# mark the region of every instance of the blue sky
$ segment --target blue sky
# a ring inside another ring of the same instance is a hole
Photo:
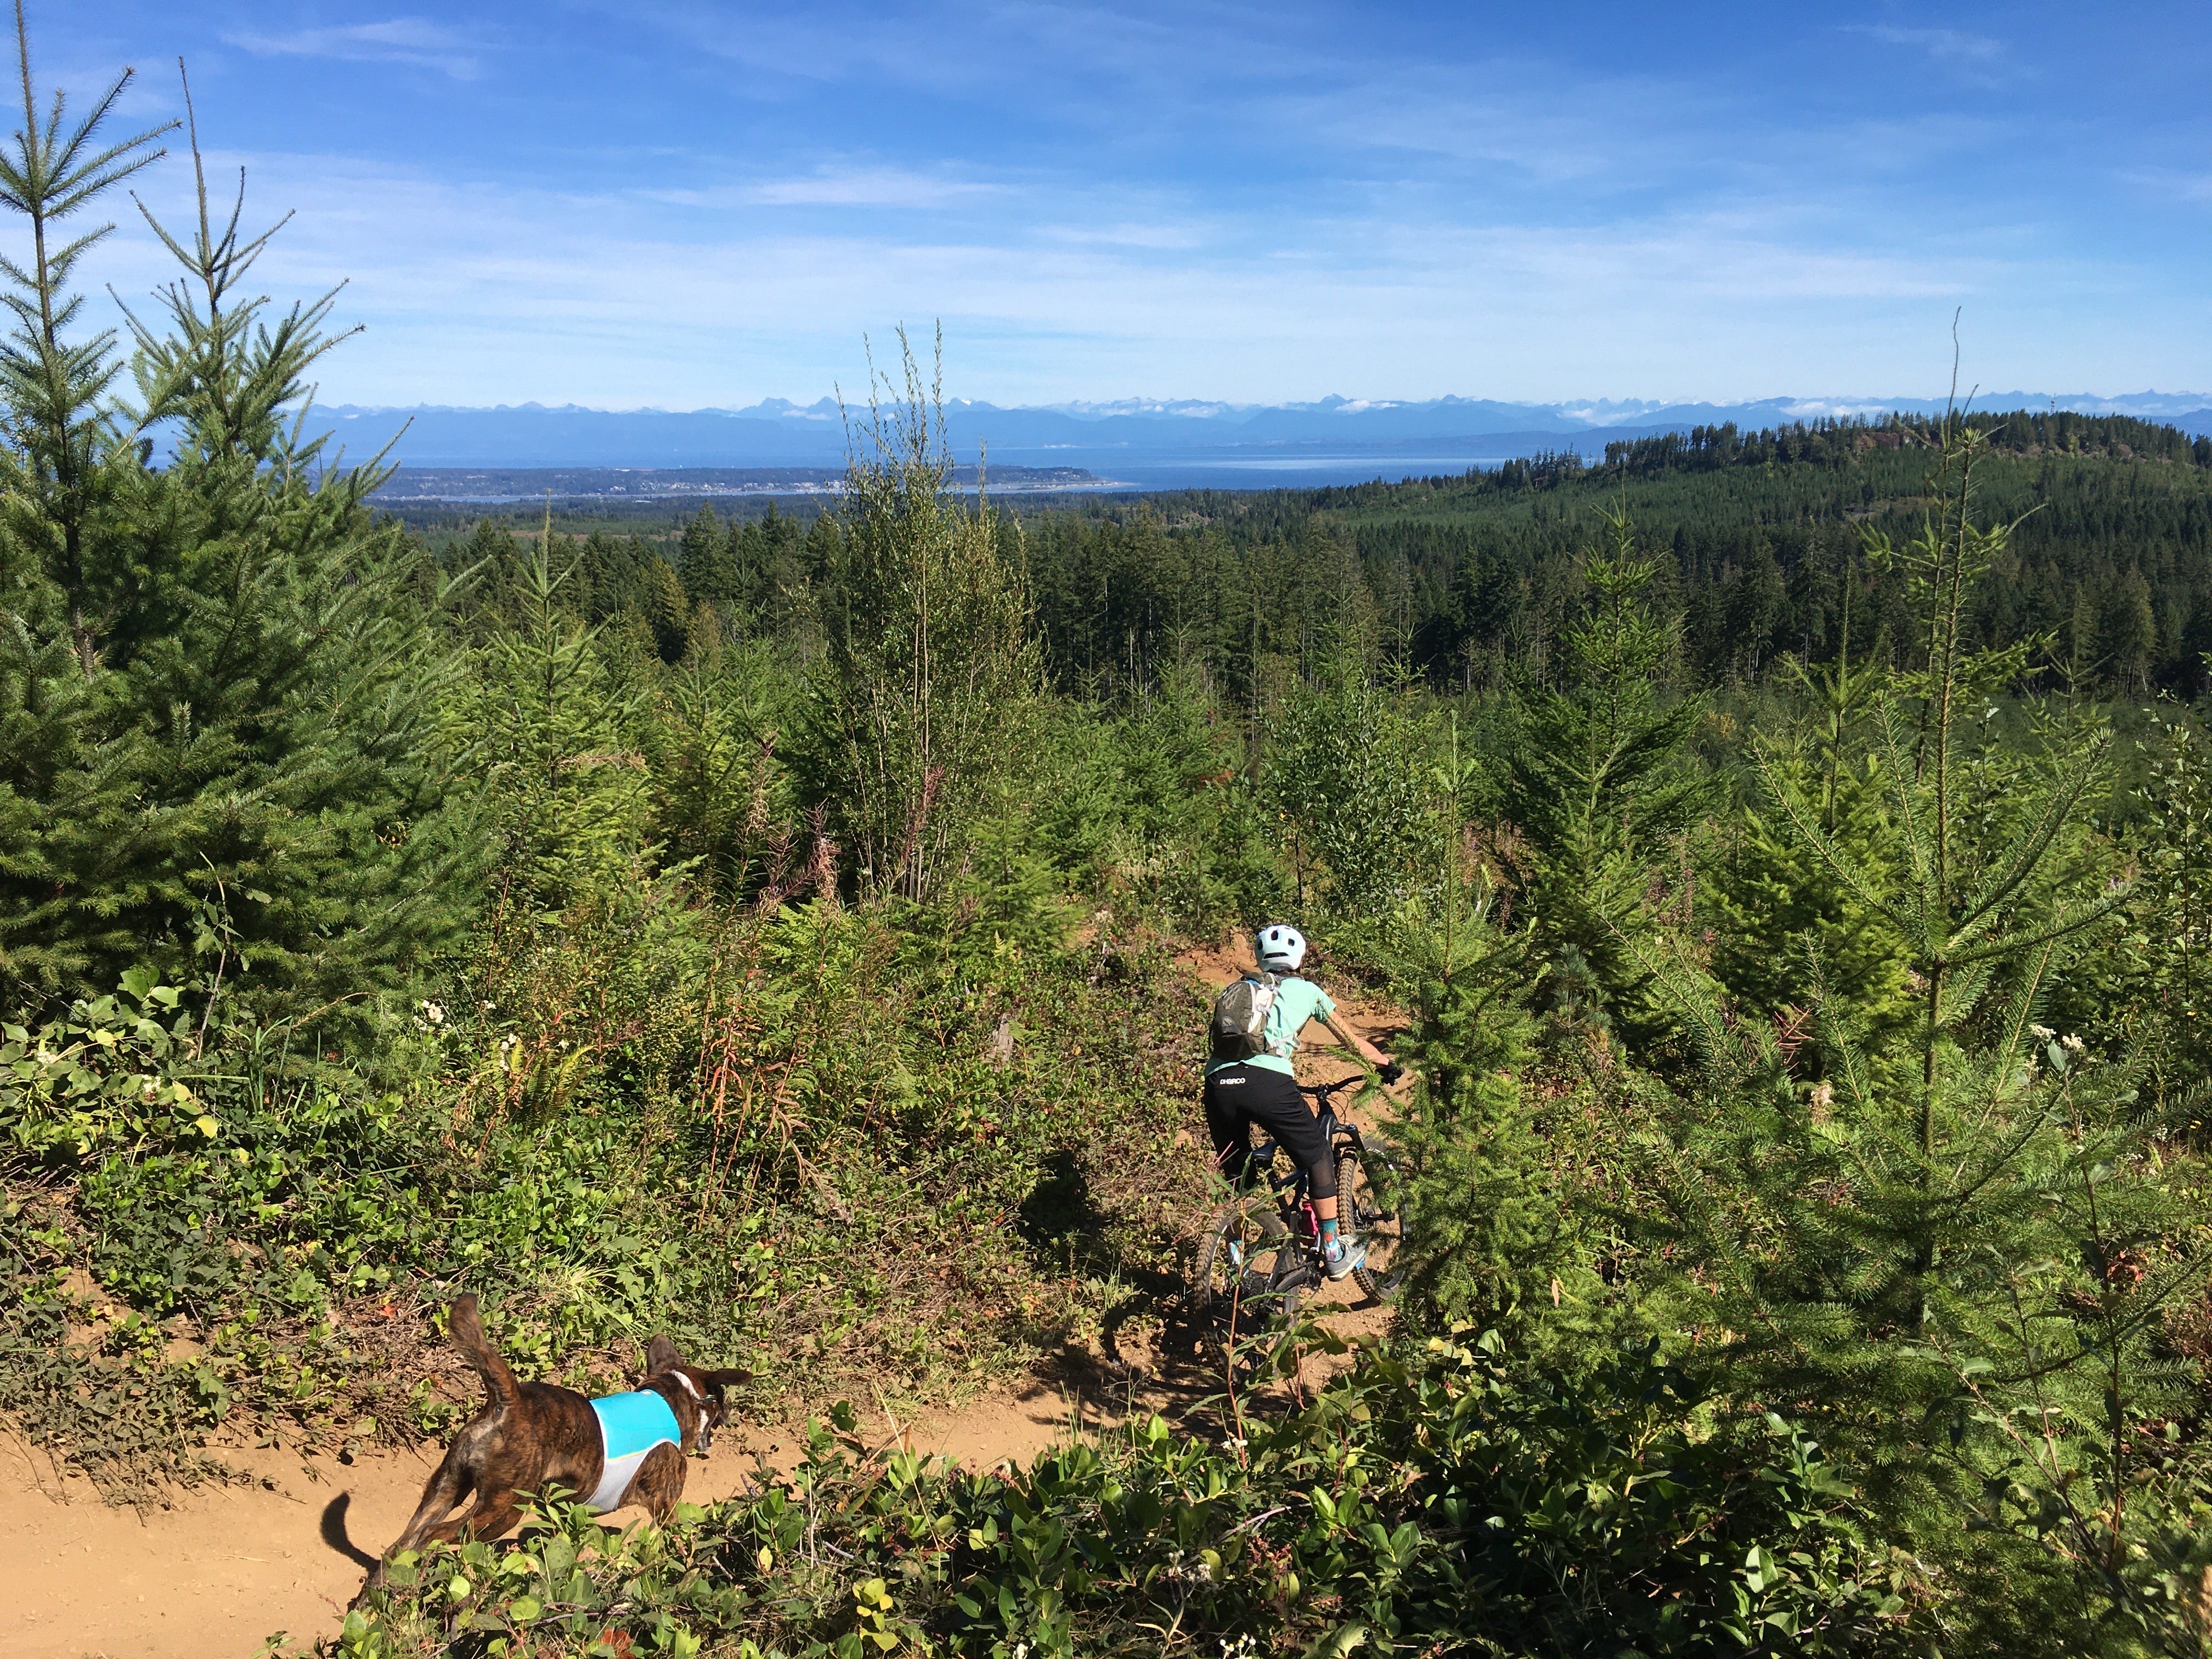
[[[2211,388],[2212,9],[2203,4],[1516,5],[1009,5],[489,4],[465,7],[31,0],[40,76],[84,95],[125,63],[141,71],[126,113],[143,120],[178,111],[174,58],[187,58],[210,157],[248,170],[251,205],[298,212],[262,270],[283,298],[348,279],[340,312],[368,330],[329,363],[328,402],[726,406],[864,383],[862,337],[943,320],[948,393],[1005,403],[1138,396],[1273,402],[1322,397],[1700,398],[1940,392],[1958,307],[1968,378],[1989,387],[2069,392]],[[126,219],[98,271],[128,297],[163,275],[151,239]],[[161,209],[182,210],[189,169],[173,156],[146,187]]]

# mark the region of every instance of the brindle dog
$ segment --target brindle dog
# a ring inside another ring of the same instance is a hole
[[[521,1383],[483,1335],[474,1294],[459,1297],[450,1310],[449,1332],[455,1346],[483,1378],[488,1396],[484,1408],[458,1433],[404,1533],[371,1571],[356,1601],[381,1583],[392,1556],[466,1534],[486,1540],[499,1537],[520,1518],[519,1494],[540,1492],[556,1483],[582,1497],[596,1491],[605,1464],[599,1422],[588,1399],[569,1389],[541,1382]],[[643,1506],[656,1524],[663,1523],[684,1492],[687,1454],[709,1449],[714,1431],[727,1419],[726,1387],[750,1377],[741,1369],[702,1370],[685,1362],[669,1337],[656,1334],[648,1346],[641,1389],[657,1392],[668,1402],[680,1429],[681,1444],[661,1443],[645,1456],[623,1495],[622,1504]],[[471,1493],[476,1504],[466,1514],[446,1518]]]

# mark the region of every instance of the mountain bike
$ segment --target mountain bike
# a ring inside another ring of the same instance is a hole
[[[1266,1182],[1223,1205],[1209,1220],[1198,1259],[1194,1309],[1203,1338],[1217,1355],[1233,1363],[1264,1360],[1295,1322],[1302,1297],[1328,1282],[1306,1174],[1270,1139],[1251,1151],[1248,1168]],[[1352,1276],[1368,1299],[1386,1304],[1395,1299],[1404,1282],[1406,1229],[1396,1192],[1395,1170],[1380,1143],[1368,1140],[1356,1126],[1337,1122],[1330,1106],[1331,1097],[1366,1081],[1358,1077],[1299,1089],[1315,1100],[1336,1165],[1340,1212],[1367,1249],[1367,1261]]]

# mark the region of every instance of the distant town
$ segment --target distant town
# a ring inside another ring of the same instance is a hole
[[[438,502],[507,502],[540,500],[641,501],[759,495],[832,495],[842,493],[844,470],[822,467],[713,468],[450,468],[402,466],[371,498],[381,507]],[[981,471],[980,483],[990,491],[1010,493],[1091,491],[1124,486],[1080,467],[991,466]],[[969,491],[979,488],[979,468],[970,465],[953,469],[953,488]]]

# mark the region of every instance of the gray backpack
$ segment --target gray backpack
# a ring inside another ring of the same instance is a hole
[[[1216,1060],[1246,1060],[1266,1051],[1266,1023],[1280,981],[1280,975],[1246,975],[1225,987],[1217,998],[1210,1026],[1211,1057]]]

